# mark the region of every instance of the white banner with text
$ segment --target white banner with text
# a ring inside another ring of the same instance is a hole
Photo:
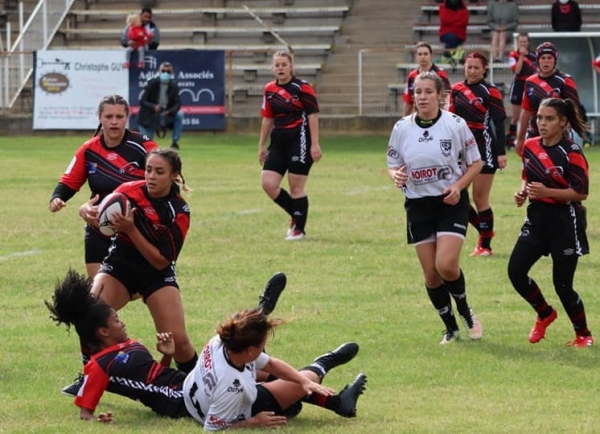
[[[49,130],[53,129],[94,130],[98,124],[98,104],[105,95],[117,94],[127,98],[129,85],[128,80],[128,70],[123,68],[124,51],[118,50],[81,51],[77,50],[45,50],[35,52],[33,123],[33,129]]]

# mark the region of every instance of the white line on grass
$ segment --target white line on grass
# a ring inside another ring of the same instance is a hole
[[[249,215],[257,214],[262,212],[262,210],[258,209],[246,209],[248,210],[243,210],[229,214],[224,216],[223,219],[228,219],[246,216]]]
[[[23,256],[28,256],[36,254],[41,253],[41,250],[28,250],[30,251],[16,252],[8,255],[2,256],[0,256],[0,262],[3,261]]]

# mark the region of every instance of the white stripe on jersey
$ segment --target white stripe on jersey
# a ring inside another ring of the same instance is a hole
[[[468,166],[481,159],[475,139],[465,121],[460,117],[442,109],[442,115],[431,127],[425,128],[421,127],[416,123],[414,114],[402,118],[395,125],[392,131],[388,146],[387,161],[388,168],[398,168],[407,165],[408,180],[404,188],[405,197],[412,199],[442,195],[443,191],[458,181],[464,174]]]
[[[269,362],[269,356],[263,353],[254,361],[246,365],[245,370],[241,372],[227,361],[224,352],[224,347],[219,337],[215,336],[206,344],[194,369],[189,373],[184,382],[183,389],[184,399],[187,410],[195,419],[204,425],[204,429],[208,431],[215,431],[230,428],[233,422],[250,419],[251,415],[251,408],[257,396],[256,379],[256,371],[264,367]]]

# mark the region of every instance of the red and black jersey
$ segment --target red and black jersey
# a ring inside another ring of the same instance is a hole
[[[419,68],[417,68],[409,72],[407,79],[407,82],[404,91],[403,95],[403,99],[404,103],[409,104],[414,104],[414,82],[416,78],[420,73]],[[434,72],[441,78],[444,84],[444,88],[447,92],[451,90],[451,86],[447,72],[442,68],[437,66],[434,63],[429,71]]]
[[[588,194],[589,186],[588,164],[579,146],[570,140],[565,138],[555,146],[547,147],[542,145],[542,138],[537,137],[527,140],[524,144],[522,158],[523,162],[522,179],[528,183],[533,182],[540,182],[549,188],[558,189],[564,189],[571,188],[575,191],[582,194]],[[551,198],[543,198],[529,201],[537,201],[552,204],[563,204],[565,203]]]
[[[509,65],[514,74],[519,57],[524,57],[521,69],[519,73],[515,73],[514,80],[517,81],[525,81],[527,78],[535,73],[537,69],[537,60],[535,52],[530,51],[527,55],[524,56],[514,49],[509,55]]]
[[[94,412],[105,390],[140,402],[159,414],[174,417],[189,416],[183,400],[182,387],[186,376],[184,372],[163,366],[156,362],[146,347],[136,340],[129,339],[122,343],[111,346],[98,353],[94,354],[84,368],[84,381],[74,402],[78,407],[87,409]]]
[[[536,123],[537,112],[540,104],[543,99],[550,98],[570,99],[574,101],[576,108],[581,105],[577,90],[577,86],[571,76],[556,70],[550,77],[540,77],[539,73],[533,75],[526,79],[522,103],[522,108],[532,113],[527,132],[527,138],[535,137],[539,135]]]
[[[283,85],[279,85],[276,80],[270,82],[265,86],[261,114],[262,117],[274,119],[274,129],[290,129],[299,127],[303,124],[307,124],[307,116],[320,111],[314,90],[308,82],[292,77],[291,81]]]
[[[179,188],[175,183],[166,197],[158,198],[151,198],[148,194],[145,181],[134,181],[120,185],[115,191],[125,194],[131,202],[132,207],[136,208],[134,220],[137,228],[146,240],[158,248],[161,254],[174,264],[183,246],[190,225],[190,208],[179,192]],[[135,271],[140,271],[140,267],[152,267],[136,248],[126,234],[118,233],[113,242],[110,254],[120,262],[137,267]]]
[[[65,201],[69,200],[87,182],[91,191],[91,198],[97,194],[100,196],[99,201],[123,183],[136,180],[144,179],[145,164],[147,153],[159,146],[151,140],[145,140],[145,136],[139,133],[126,130],[123,140],[118,146],[111,148],[106,146],[103,135],[96,136],[85,142],[78,150],[60,180],[52,195],[52,199],[58,197]]]
[[[503,124],[506,114],[501,93],[496,86],[484,80],[469,85],[465,80],[455,84],[452,88],[449,101],[449,111],[454,113],[464,119],[478,143],[483,160],[491,164],[498,155],[505,155],[504,139],[505,140]]]

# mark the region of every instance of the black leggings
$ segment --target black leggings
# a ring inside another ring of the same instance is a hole
[[[533,266],[543,255],[542,245],[525,242],[518,240],[511,255],[508,265],[508,276],[514,288],[524,299],[528,300],[529,295],[536,289],[537,285],[535,281],[527,275]],[[563,306],[568,313],[571,309],[570,306],[577,303],[579,297],[573,288],[573,282],[579,256],[575,255],[567,256],[552,254],[552,277],[555,290],[560,299]]]

